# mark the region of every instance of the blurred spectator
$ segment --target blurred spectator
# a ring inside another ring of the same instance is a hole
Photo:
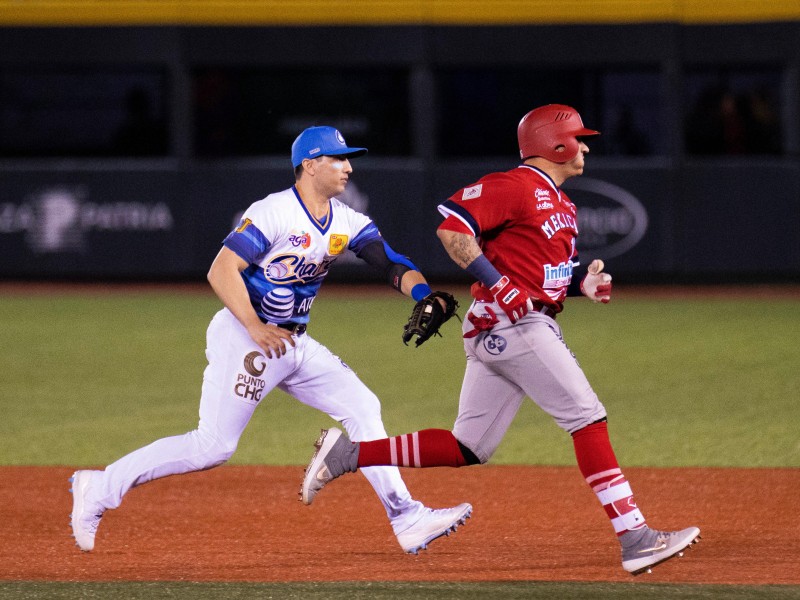
[[[710,155],[776,154],[781,152],[780,132],[778,115],[773,103],[763,88],[752,89],[737,93],[723,85],[714,85],[706,88],[700,95],[698,101],[688,117],[686,125],[686,149],[689,154]]]
[[[769,93],[765,88],[760,87],[748,92],[743,99],[743,110],[747,126],[747,138],[746,142],[749,152],[753,153],[774,154],[780,154],[782,149],[780,130],[780,121],[775,105],[771,100]]]
[[[629,105],[622,105],[620,112],[619,117],[611,133],[610,149],[612,154],[631,155],[646,155],[651,153],[651,149],[649,140],[646,134],[637,126],[633,111]]]
[[[241,110],[237,91],[230,74],[220,69],[210,69],[196,73],[194,86],[195,102],[194,144],[196,154],[203,156],[220,156],[238,154],[240,150],[237,133],[237,120]]]
[[[135,87],[128,92],[126,99],[126,117],[114,135],[113,145],[116,153],[129,156],[145,156],[164,155],[167,151],[167,141],[166,128],[162,119],[157,118],[153,113],[151,102],[147,93],[142,87]]]

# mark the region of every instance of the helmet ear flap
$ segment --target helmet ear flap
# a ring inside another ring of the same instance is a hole
[[[552,149],[552,156],[558,158],[550,158],[546,156],[544,157],[555,162],[562,163],[567,162],[573,158],[578,154],[579,147],[579,143],[574,136],[562,136],[562,139],[559,140]]]

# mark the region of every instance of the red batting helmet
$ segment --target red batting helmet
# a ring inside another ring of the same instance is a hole
[[[577,137],[600,135],[600,132],[585,128],[579,113],[573,108],[565,105],[551,104],[534,109],[528,113],[520,120],[517,133],[521,160],[536,156],[542,157],[557,163],[564,163],[569,161],[577,155],[579,147]]]

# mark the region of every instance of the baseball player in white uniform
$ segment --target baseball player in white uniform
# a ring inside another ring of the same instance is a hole
[[[489,462],[527,395],[571,436],[579,469],[609,518],[620,543],[623,568],[634,575],[649,571],[652,567],[680,554],[699,538],[700,529],[691,527],[678,531],[651,530],[638,507],[630,485],[619,466],[608,436],[606,411],[565,342],[556,319],[567,295],[586,295],[595,302],[606,303],[611,299],[611,276],[603,271],[602,261],[596,259],[573,280],[580,265],[575,243],[578,233],[577,208],[560,187],[566,179],[583,173],[588,138],[600,133],[585,127],[576,109],[563,105],[547,105],[528,112],[518,124],[518,138],[521,164],[510,171],[489,174],[458,191],[438,207],[445,218],[436,232],[452,259],[476,280],[471,289],[474,300],[462,327],[467,361],[454,430],[429,429],[381,440],[350,444],[339,430],[331,429],[322,435],[301,487],[308,504],[325,484],[336,477],[365,466],[396,465],[409,467],[462,466]]]
[[[78,547],[85,552],[94,549],[96,531],[104,511],[117,508],[131,488],[161,477],[213,468],[227,461],[233,455],[240,437],[260,402],[276,387],[339,421],[352,440],[369,440],[386,437],[379,400],[346,364],[306,332],[311,306],[332,264],[348,249],[383,272],[392,287],[418,301],[432,292],[421,272],[407,258],[391,250],[370,218],[353,210],[335,198],[345,190],[352,169],[350,158],[367,153],[365,148],[349,147],[338,130],[324,125],[303,130],[291,147],[296,183],[291,188],[270,195],[247,208],[238,226],[227,236],[208,273],[208,281],[225,306],[213,318],[207,330],[207,366],[204,373],[197,430],[160,440],[126,455],[101,471],[79,470],[72,475],[73,506],[71,524]],[[472,507],[465,503],[453,508],[433,510],[412,498],[395,466],[363,469],[383,505],[402,550],[413,554],[434,539],[453,530],[470,516]]]

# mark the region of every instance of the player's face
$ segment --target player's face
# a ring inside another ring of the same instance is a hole
[[[351,164],[348,158],[344,156],[324,156],[319,159],[319,167],[317,172],[319,184],[324,188],[328,197],[343,193],[349,180],[349,176],[353,171]]]
[[[576,156],[571,160],[564,164],[567,172],[565,173],[566,177],[570,177],[582,174],[585,166],[585,154],[588,154],[590,151],[587,145],[582,138],[576,138],[579,144]]]

